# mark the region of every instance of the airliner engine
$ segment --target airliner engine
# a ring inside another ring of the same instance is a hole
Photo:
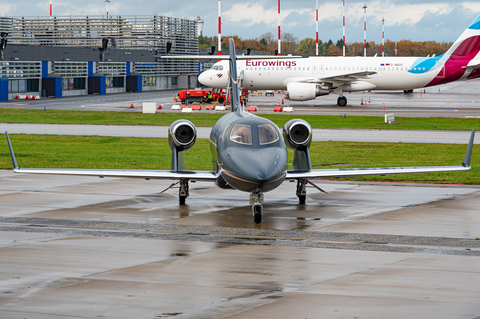
[[[301,119],[292,119],[286,123],[283,129],[284,140],[289,148],[295,150],[301,151],[306,150],[310,146],[312,138],[312,131],[311,127],[309,123]]]
[[[287,84],[287,89],[288,99],[294,101],[305,101],[314,99],[318,96],[326,95],[330,94],[328,90],[322,89],[320,85],[312,83],[301,83],[293,82]]]
[[[188,150],[195,144],[196,138],[196,129],[193,123],[187,120],[178,120],[171,124],[169,131],[169,145],[172,150],[175,149],[180,152]]]

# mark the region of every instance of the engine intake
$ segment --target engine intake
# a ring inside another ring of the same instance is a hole
[[[321,86],[313,83],[303,83],[293,82],[287,84],[287,91],[288,99],[294,101],[305,101],[315,99],[317,96],[328,95],[329,91],[321,88]]]
[[[195,144],[196,138],[196,129],[194,125],[190,121],[186,120],[178,120],[170,125],[169,130],[169,145],[172,150],[175,149],[179,152],[189,150]]]
[[[283,134],[287,145],[290,149],[297,150],[305,150],[310,146],[312,138],[312,131],[311,127],[309,123],[301,119],[293,119],[288,121],[283,128]]]

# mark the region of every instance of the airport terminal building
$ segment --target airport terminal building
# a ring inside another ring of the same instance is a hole
[[[57,97],[93,94],[102,94],[126,92],[139,92],[151,90],[182,89],[196,86],[199,70],[198,61],[182,60],[160,59],[160,55],[172,55],[199,54],[197,32],[198,20],[152,15],[148,16],[70,16],[44,17],[0,17],[1,48],[0,71],[0,101],[12,100],[18,95],[34,95],[46,97]]]

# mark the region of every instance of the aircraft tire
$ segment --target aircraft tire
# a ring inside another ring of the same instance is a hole
[[[181,205],[185,205],[186,201],[186,196],[179,196],[179,204]]]
[[[337,105],[341,107],[343,107],[347,106],[347,98],[344,96],[342,96],[338,98],[337,101]]]
[[[299,204],[305,204],[306,202],[306,195],[300,195],[298,196],[299,200]]]
[[[254,220],[255,224],[260,224],[262,220],[262,206],[258,205],[259,206],[254,206]]]

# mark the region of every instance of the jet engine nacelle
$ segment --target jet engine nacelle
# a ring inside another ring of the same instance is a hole
[[[312,138],[312,131],[311,127],[309,123],[301,119],[293,119],[288,121],[283,128],[284,139],[287,145],[291,149],[301,151],[306,150],[310,146]]]
[[[287,84],[287,89],[288,99],[294,101],[305,101],[315,99],[317,96],[328,95],[329,91],[321,88],[321,86],[313,83],[303,83],[293,82]]]
[[[169,145],[171,150],[175,149],[179,152],[185,151],[190,149],[195,144],[196,138],[197,133],[194,124],[187,120],[177,120],[170,125],[169,130]]]

